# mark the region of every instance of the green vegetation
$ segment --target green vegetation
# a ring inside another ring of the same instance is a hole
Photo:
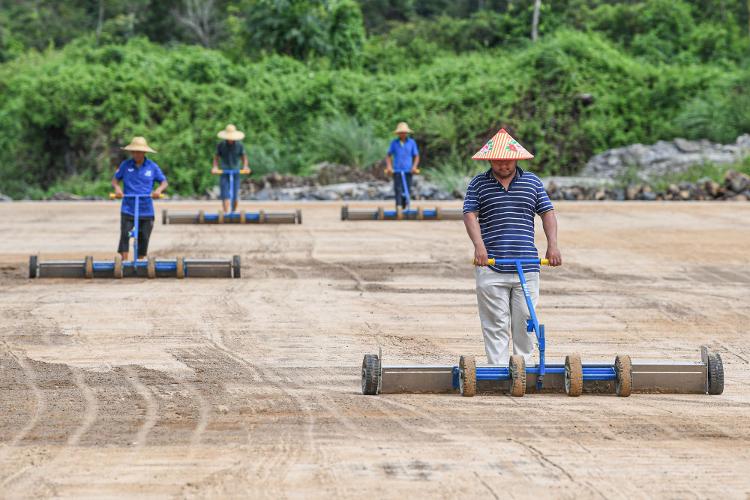
[[[689,182],[693,183],[707,179],[723,184],[726,173],[730,170],[734,170],[750,176],[750,158],[746,158],[743,162],[731,165],[718,165],[711,163],[707,163],[693,166],[684,172],[678,175],[667,175],[650,183],[655,191],[666,191],[671,184],[677,185],[682,182]]]
[[[615,2],[592,0],[543,1],[538,42],[529,42],[533,0],[485,0],[480,10],[473,1],[327,0],[164,1],[80,2],[17,2],[0,14],[0,92],[0,191],[15,197],[38,197],[59,189],[82,194],[103,194],[112,171],[124,156],[119,149],[133,135],[144,135],[160,153],[154,157],[166,171],[173,189],[184,194],[201,193],[216,181],[207,173],[218,131],[231,121],[247,133],[246,143],[254,170],[304,173],[317,161],[335,161],[365,167],[382,157],[396,122],[408,121],[421,148],[425,170],[446,187],[459,183],[482,166],[467,160],[499,126],[508,126],[537,157],[528,166],[545,174],[574,174],[591,155],[609,148],[682,136],[728,142],[750,129],[750,77],[747,2],[728,0],[662,0]],[[197,6],[212,4],[199,30],[186,22],[168,26],[164,16],[200,17]]]

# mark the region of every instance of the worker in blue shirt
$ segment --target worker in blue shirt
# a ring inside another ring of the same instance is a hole
[[[398,137],[391,142],[386,159],[386,174],[393,174],[395,198],[396,207],[407,208],[407,199],[404,192],[402,175],[406,177],[406,182],[411,198],[412,186],[412,175],[417,172],[420,159],[417,144],[412,138],[407,136],[413,132],[408,126],[406,122],[399,122],[394,132]]]
[[[217,134],[222,141],[218,143],[213,160],[212,174],[218,174],[220,170],[239,170],[242,163],[242,173],[250,174],[248,159],[244,146],[240,141],[245,137],[244,133],[238,130],[235,125],[230,124]],[[222,173],[220,179],[220,197],[222,201],[223,210],[226,214],[230,212],[230,200],[232,200],[231,212],[236,212],[238,203],[240,187],[240,173]]]
[[[125,194],[149,195],[153,198],[159,198],[168,185],[166,178],[157,164],[146,157],[146,153],[157,153],[149,147],[144,137],[134,137],[130,144],[122,148],[130,153],[131,158],[124,161],[120,164],[112,180],[112,185],[117,196]],[[154,221],[154,210],[152,198],[139,198],[139,213],[138,258],[143,258],[147,256],[148,245]],[[133,229],[135,220],[135,198],[123,198],[121,205],[121,231],[118,251],[121,255],[123,260],[128,260],[129,246],[129,232]],[[159,183],[157,189],[153,189],[154,183]],[[124,192],[120,185],[121,181],[124,186]]]

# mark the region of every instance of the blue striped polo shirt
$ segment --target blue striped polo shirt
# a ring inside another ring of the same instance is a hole
[[[474,177],[468,186],[464,201],[463,213],[477,212],[483,241],[490,257],[514,259],[523,258],[538,259],[538,253],[534,243],[534,219],[536,214],[542,214],[554,208],[544,188],[542,181],[534,174],[517,167],[516,174],[507,191],[493,175],[491,169]],[[490,266],[494,271],[502,273],[516,273],[515,265]],[[539,272],[539,264],[523,264],[524,272]]]

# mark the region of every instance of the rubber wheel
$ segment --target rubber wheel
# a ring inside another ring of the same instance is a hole
[[[114,257],[114,262],[113,277],[116,279],[122,279],[123,275],[122,256],[117,253]]]
[[[435,218],[436,220],[440,220],[442,219],[441,210],[439,207],[436,207],[435,212]]]
[[[297,224],[302,224],[302,213],[301,209],[297,209],[296,212],[296,220]]]
[[[566,394],[572,397],[577,397],[581,395],[583,390],[583,370],[580,354],[572,354],[567,356],[566,355],[565,364],[564,385]]]
[[[203,210],[199,210],[198,215],[198,223],[203,224],[205,223],[205,213]]]
[[[629,355],[616,355],[614,368],[615,366],[616,378],[615,391],[618,397],[627,397],[631,395],[632,389],[632,363]]]
[[[362,368],[362,378],[361,382],[362,386],[362,394],[367,395],[377,395],[379,389],[381,372],[380,361],[377,354],[366,354],[363,359]]]
[[[476,364],[474,356],[460,356],[459,365],[459,387],[461,395],[465,397],[473,397],[476,393]]]
[[[263,224],[266,222],[265,218],[265,212],[262,210],[261,209],[258,213],[258,222],[259,224]]]
[[[424,220],[424,216],[423,209],[420,207],[418,207],[416,213],[416,219],[419,220]]]
[[[223,224],[224,222],[224,212],[221,210],[219,210],[217,216],[217,223],[219,224]]]
[[[381,207],[377,209],[376,218],[376,220],[384,220],[385,216],[384,213],[384,209]]]
[[[148,257],[147,262],[147,278],[152,279],[156,278],[156,265],[155,258],[153,257]]]
[[[234,255],[232,259],[232,263],[233,277],[236,278],[240,278],[241,276],[241,259],[239,255]]]
[[[93,277],[93,257],[91,256],[86,256],[84,262],[84,277],[87,279],[92,279]]]
[[[184,257],[177,257],[176,260],[176,278],[179,279],[184,279],[185,275],[185,266]]]
[[[243,209],[240,213],[240,219],[239,219],[241,224],[245,224],[246,222],[246,213]]]
[[[708,353],[708,395],[719,395],[723,393],[724,387],[724,375],[722,359],[718,353]]]
[[[168,219],[167,210],[163,210],[162,213],[162,223],[163,225],[167,225],[168,223]]]
[[[511,396],[518,397],[524,396],[526,389],[526,369],[524,357],[520,355],[511,355],[510,360],[509,368],[511,379]]]
[[[38,275],[38,256],[36,255],[31,255],[29,258],[29,278],[32,279],[36,278]]]
[[[398,220],[402,220],[403,218],[403,212],[401,207],[397,207],[396,212],[396,219]]]
[[[343,221],[348,219],[348,205],[345,205],[341,207],[341,220]]]

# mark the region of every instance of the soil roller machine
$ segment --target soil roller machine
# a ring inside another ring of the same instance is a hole
[[[515,264],[530,314],[527,331],[536,335],[539,352],[539,363],[535,366],[526,366],[524,358],[519,355],[512,355],[508,366],[478,365],[474,356],[460,356],[457,365],[417,366],[384,366],[382,352],[364,355],[362,367],[362,393],[368,395],[395,393],[458,393],[469,398],[479,392],[502,392],[518,397],[527,393],[564,392],[570,396],[579,396],[583,393],[608,393],[623,397],[636,393],[722,394],[724,387],[723,365],[720,355],[702,347],[699,361],[648,361],[632,360],[628,354],[618,354],[612,363],[583,363],[579,354],[569,354],[563,363],[548,363],[545,357],[545,326],[539,323],[527,286],[522,265],[532,263],[548,265],[547,259],[489,259],[489,264]]]
[[[302,224],[302,218],[301,210],[290,212],[267,212],[262,210],[257,212],[237,211],[226,213],[222,211],[215,213],[207,213],[202,210],[195,212],[171,212],[162,210],[162,224]],[[229,175],[229,189],[231,196],[231,207],[234,208],[236,202],[234,186],[234,175]],[[250,174],[250,169],[216,170],[216,174]]]
[[[188,259],[180,256],[175,259],[157,259],[149,256],[146,260],[137,260],[138,250],[139,218],[139,198],[151,196],[149,195],[126,195],[118,196],[111,192],[110,198],[135,198],[134,226],[129,235],[133,242],[133,260],[124,261],[118,253],[113,260],[96,260],[91,256],[87,256],[82,260],[60,260],[40,261],[36,254],[29,257],[29,278],[110,278],[119,279],[127,277],[158,278],[169,277],[178,279],[203,277],[208,278],[241,278],[241,263],[239,255],[235,255],[231,260],[209,259]]]
[[[395,209],[391,210],[381,207],[374,209],[353,209],[346,205],[342,206],[341,211],[341,221],[349,220],[353,221],[366,220],[460,220],[464,217],[462,209],[447,209],[437,207],[433,209],[425,208],[411,208],[411,199],[405,174],[404,172],[398,172],[401,178],[403,191],[406,201],[407,208],[396,207]]]

